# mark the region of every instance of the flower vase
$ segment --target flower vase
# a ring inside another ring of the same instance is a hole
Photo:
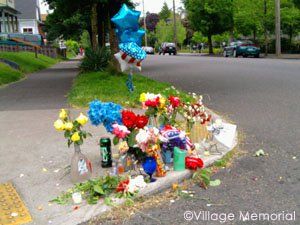
[[[82,182],[87,180],[90,179],[92,172],[92,167],[91,163],[84,154],[81,153],[80,145],[74,144],[74,149],[75,151],[71,161],[71,181],[74,183]]]
[[[157,117],[153,115],[152,114],[149,118],[149,120],[148,124],[150,127],[154,127],[158,128],[158,126]]]
[[[160,149],[158,145],[155,145],[153,146],[147,150],[148,155],[152,157],[156,160],[157,165],[156,170],[156,177],[162,177],[166,176],[166,172],[164,168],[164,165],[160,151]]]
[[[195,143],[201,143],[204,139],[208,139],[209,135],[209,133],[206,127],[206,125],[202,125],[201,123],[195,123],[190,132],[189,136],[192,142]]]

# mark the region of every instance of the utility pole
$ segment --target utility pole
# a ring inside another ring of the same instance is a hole
[[[269,55],[268,54],[268,34],[266,20],[267,22],[267,0],[264,0],[264,37],[265,41],[264,39],[265,45],[265,56]]]
[[[280,10],[280,0],[275,0],[275,16],[276,14],[275,22],[275,26],[276,42],[276,56],[279,57],[281,56],[281,27]]]
[[[145,37],[144,35],[145,39],[145,46],[148,46],[147,41],[147,29],[146,20],[145,7],[144,0],[142,0],[143,6],[144,21]]]
[[[173,0],[173,16],[174,30],[174,41],[176,48],[177,46],[177,32],[176,23],[176,19],[175,4],[175,0]]]

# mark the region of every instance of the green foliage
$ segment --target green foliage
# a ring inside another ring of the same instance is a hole
[[[160,20],[164,20],[166,22],[169,18],[171,15],[171,11],[168,6],[166,2],[164,2],[163,6],[159,14]]]
[[[201,31],[205,35],[213,35],[220,34],[231,29],[233,26],[233,5],[231,0],[208,0],[204,1],[192,0],[185,0],[184,2],[188,13],[188,17],[193,27],[196,31]]]
[[[12,69],[11,67],[3,63],[0,63],[0,86],[6,84],[17,81],[22,78],[24,77],[22,73],[20,71]]]
[[[111,199],[108,196],[115,192],[117,187],[119,183],[123,178],[118,176],[104,176],[96,179],[92,179],[86,182],[82,183],[75,184],[75,187],[74,187],[66,192],[61,194],[61,195],[50,201],[58,204],[63,205],[67,204],[71,202],[72,194],[77,192],[82,193],[83,197],[83,198],[87,200],[88,204],[97,204],[98,200],[102,197],[106,198],[105,199],[105,203],[109,205],[113,204]]]
[[[207,189],[209,187],[211,180],[211,176],[212,172],[211,169],[207,168],[205,169],[199,170],[194,173],[192,177],[193,181],[201,186],[202,188]]]
[[[53,65],[58,62],[58,60],[42,55],[38,55],[38,58],[35,58],[35,53],[27,52],[16,52],[18,53],[12,52],[0,52],[0,58],[3,58],[14,62],[18,64],[20,67],[21,72],[26,73],[30,73],[47,68],[52,65]]]
[[[184,92],[172,89],[170,84],[156,81],[140,75],[134,75],[133,80],[135,88],[135,92],[131,93],[127,90],[126,82],[128,75],[122,73],[113,76],[106,71],[101,72],[93,72],[83,73],[76,77],[75,81],[72,88],[68,95],[68,99],[70,103],[75,106],[82,107],[87,107],[89,102],[95,99],[99,99],[104,102],[108,101],[112,101],[118,104],[128,107],[140,107],[141,105],[139,101],[140,94],[146,91],[153,93],[160,93],[167,96],[172,95],[176,95],[181,97],[185,101],[189,101],[190,96],[185,93]]]
[[[160,20],[156,28],[156,36],[159,44],[163,43],[164,42],[173,42],[174,38],[174,22],[172,18],[170,18],[170,22],[165,22],[165,20]],[[184,26],[183,26],[179,17],[176,18],[177,39],[178,44],[182,44],[186,37],[186,30]]]
[[[71,40],[67,40],[66,43],[67,51],[71,52],[75,55],[77,55],[79,51],[79,43],[76,41],[69,39]]]
[[[89,48],[91,47],[90,36],[88,32],[89,31],[84,30],[80,37],[80,45],[85,49]]]
[[[109,64],[109,60],[111,59],[111,55],[109,51],[106,47],[102,47],[104,48],[99,48],[95,51],[90,48],[86,49],[85,52],[85,57],[84,57],[80,66],[80,68],[84,71],[102,71],[106,69]]]
[[[184,0],[184,3],[187,10],[189,20],[193,29],[196,31],[199,31],[204,35],[208,37],[208,42],[210,50],[212,54],[212,44],[211,39],[212,35],[221,34],[225,32],[233,29],[233,0],[205,0],[201,1],[197,0]]]
[[[207,37],[203,36],[201,32],[198,31],[193,34],[192,41],[196,43],[207,43],[208,39],[207,41]]]

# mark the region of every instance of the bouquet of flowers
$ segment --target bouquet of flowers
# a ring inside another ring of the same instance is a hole
[[[145,113],[147,116],[156,118],[157,116],[166,110],[166,103],[167,99],[163,96],[160,94],[146,93],[142,93],[140,96],[140,102],[141,102],[144,109],[146,109],[146,113]]]
[[[72,121],[67,110],[63,109],[62,108],[59,114],[59,119],[54,122],[54,126],[57,131],[64,131],[64,135],[67,140],[68,148],[73,143],[77,145],[82,145],[84,139],[88,137],[86,136],[91,136],[91,134],[87,132],[82,130],[82,127],[88,122],[88,118],[84,115],[81,112],[80,115],[73,121]]]
[[[197,122],[201,123],[203,125],[207,122],[209,122],[211,118],[211,114],[210,116],[206,111],[204,106],[202,102],[203,97],[202,96],[198,96],[195,94],[193,94],[194,101],[192,103],[188,102],[187,103],[183,103],[182,110],[182,112],[181,112],[183,116],[186,120],[187,124],[187,132],[190,132],[193,127],[193,125]]]

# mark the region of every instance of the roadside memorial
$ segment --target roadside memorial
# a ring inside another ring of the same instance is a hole
[[[170,171],[179,172],[188,169],[192,171],[201,171],[205,166],[202,157],[206,157],[204,151],[211,151],[210,154],[219,154],[211,149],[199,147],[204,143],[208,145],[213,141],[221,143],[225,146],[231,146],[234,142],[236,126],[214,118],[205,107],[202,101],[202,96],[191,94],[189,100],[184,100],[175,95],[169,96],[147,92],[141,94],[139,100],[143,111],[138,114],[132,110],[124,108],[120,105],[110,102],[104,102],[97,100],[91,101],[87,112],[88,118],[82,114],[74,121],[70,120],[68,113],[64,109],[60,113],[60,119],[54,123],[56,129],[65,132],[69,146],[74,143],[75,149],[83,143],[83,139],[90,135],[80,129],[89,120],[93,126],[104,126],[108,134],[99,140],[101,160],[101,166],[111,171],[105,176],[90,179],[86,182],[78,183],[68,192],[53,200],[60,204],[67,204],[72,199],[77,204],[85,200],[90,204],[96,204],[100,198],[122,197],[131,198],[150,183],[154,183],[159,179],[168,175]],[[89,162],[84,156],[86,167],[81,163],[79,168],[87,168],[88,175],[83,178],[88,179],[92,173]],[[195,127],[205,130],[205,132],[195,132]],[[192,142],[191,136],[197,141]]]

